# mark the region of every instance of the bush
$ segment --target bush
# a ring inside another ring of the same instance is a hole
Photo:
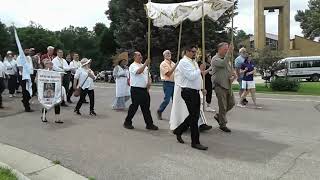
[[[283,78],[277,78],[273,80],[272,80],[270,85],[273,91],[291,91],[296,92],[298,91],[300,87],[300,83],[299,80],[295,79]]]

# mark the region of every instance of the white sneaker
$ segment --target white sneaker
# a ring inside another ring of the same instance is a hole
[[[255,105],[255,108],[258,109],[262,109],[262,107],[257,105]]]
[[[244,108],[247,106],[240,104],[242,103],[238,103],[237,106],[237,107]]]
[[[14,94],[11,96],[16,97],[16,94]]]
[[[11,94],[10,93],[9,98],[13,98],[13,95]]]

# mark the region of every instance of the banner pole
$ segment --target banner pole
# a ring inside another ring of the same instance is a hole
[[[179,37],[178,45],[177,58],[177,64],[179,62],[180,58],[181,45],[181,41],[182,31],[183,22],[182,20],[180,24]]]

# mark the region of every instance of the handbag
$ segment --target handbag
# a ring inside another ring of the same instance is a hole
[[[89,73],[86,78],[80,87],[79,87],[75,89],[73,94],[75,97],[79,97],[80,95],[81,89],[84,84],[88,78],[89,77]]]

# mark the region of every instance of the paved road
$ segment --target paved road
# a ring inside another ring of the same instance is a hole
[[[155,132],[146,131],[141,113],[137,114],[134,121],[135,130],[123,129],[122,124],[127,113],[111,111],[111,105],[114,94],[113,86],[99,84],[96,90],[96,110],[99,115],[93,118],[88,115],[88,104],[82,108],[83,116],[79,117],[73,114],[73,107],[63,109],[65,123],[61,125],[54,124],[50,118],[48,124],[40,123],[40,111],[32,114],[22,113],[0,118],[0,142],[8,144],[40,155],[52,160],[60,160],[62,165],[86,176],[92,176],[99,180],[122,179],[138,180],[167,179],[187,180],[238,179],[248,180],[267,179],[299,179],[316,180],[320,179],[320,124],[319,111],[316,107],[320,104],[320,97],[303,96],[259,95],[263,110],[245,109],[235,108],[229,115],[229,127],[233,129],[233,134],[226,134],[218,130],[216,122],[212,120],[213,114],[207,114],[208,121],[215,127],[211,131],[201,134],[201,143],[209,146],[209,150],[205,152],[191,149],[189,133],[183,137],[187,144],[182,145],[177,143],[174,136],[168,131],[168,120],[159,121],[155,119],[155,124],[159,125],[160,130]],[[162,98],[161,88],[154,87],[151,92],[153,117],[156,117],[155,112]],[[170,106],[164,116],[169,117]]]

